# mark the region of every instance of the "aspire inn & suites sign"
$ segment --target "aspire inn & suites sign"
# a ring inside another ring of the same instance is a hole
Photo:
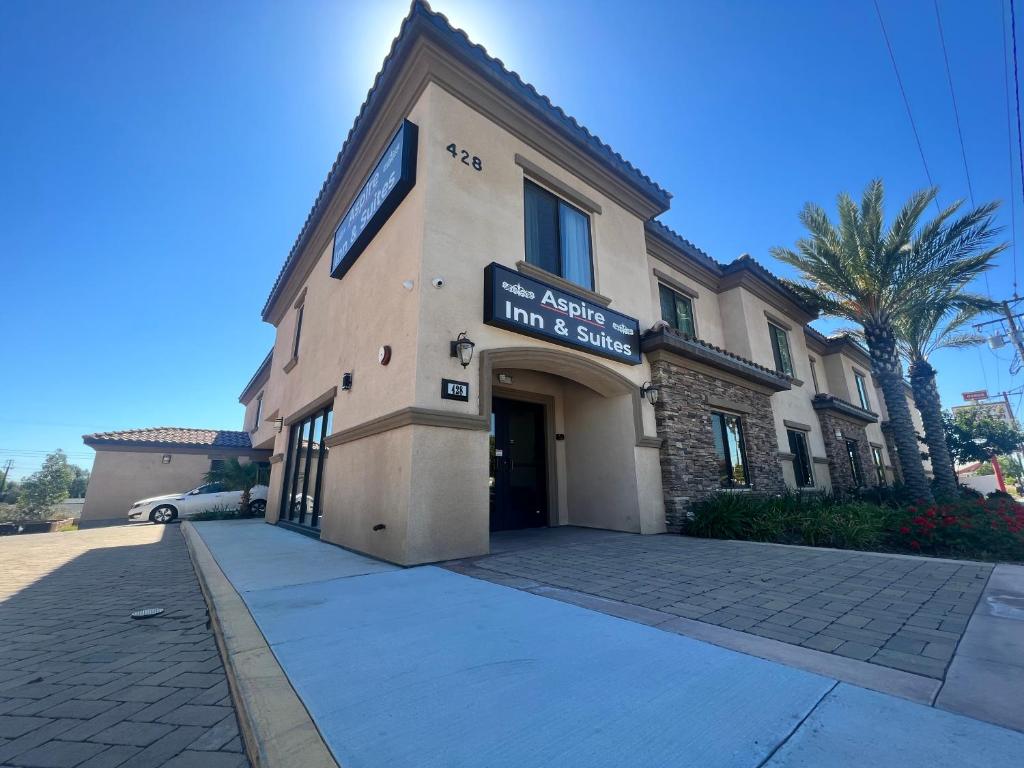
[[[582,297],[531,278],[493,262],[485,268],[484,322],[490,325],[542,339],[632,365],[641,363],[638,320],[601,306],[595,306]]]

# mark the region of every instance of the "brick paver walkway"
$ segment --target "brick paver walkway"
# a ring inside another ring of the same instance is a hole
[[[581,529],[554,529],[495,536],[497,548],[507,547],[510,551],[472,560],[472,575],[508,584],[507,576],[526,581],[509,585],[530,588],[531,582],[587,593],[797,645],[943,680],[947,667],[992,569],[989,565],[763,545],[746,542],[707,540],[668,535],[642,536]]]
[[[218,768],[250,765],[243,754],[234,710],[214,638],[206,626],[206,608],[179,526],[138,525],[73,532],[0,538],[0,765],[63,768],[148,768],[156,766]],[[163,607],[166,613],[156,618],[133,621],[128,614],[136,608]]]

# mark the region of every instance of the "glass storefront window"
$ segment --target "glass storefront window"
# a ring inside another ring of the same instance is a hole
[[[280,519],[310,527],[319,527],[321,512],[322,477],[327,449],[324,442],[330,433],[332,421],[332,408],[326,408],[291,426],[289,436],[289,444],[287,456],[288,465],[285,470]]]

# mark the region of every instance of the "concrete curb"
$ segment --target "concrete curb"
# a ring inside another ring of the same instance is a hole
[[[192,523],[185,521],[180,525],[209,611],[210,621],[223,662],[231,694],[237,710],[240,728],[246,751],[253,768],[274,768],[296,766],[307,768],[339,768],[310,715],[294,690],[240,596],[226,577]]]

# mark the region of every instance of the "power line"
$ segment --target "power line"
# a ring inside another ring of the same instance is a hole
[[[1020,90],[1018,66],[1015,12],[1014,0],[1010,0],[1012,56],[1014,79],[1014,92],[1015,96],[1018,154],[1022,195],[1024,197],[1024,149],[1022,149],[1021,126]]]
[[[1013,253],[1013,282],[1014,294],[1016,298],[1018,291],[1018,282],[1017,277],[1018,255],[1016,232],[1016,213],[1013,171],[1013,135],[1011,117],[1009,78],[1007,73],[1009,54],[1007,47],[1006,13],[1005,8],[1001,6],[1002,38],[1004,56],[1003,71],[1006,113],[1009,181],[1010,192],[1009,197],[1011,205],[1011,238]],[[1018,150],[1020,147],[1020,138],[1018,130]],[[1016,70],[1016,62],[1014,58],[1015,72]],[[1024,176],[1022,176],[1022,184],[1024,184]]]
[[[949,61],[948,53],[945,41],[938,0],[933,1],[940,41],[943,54],[948,83],[952,101],[955,119],[962,157],[972,208],[975,206],[973,190],[966,153],[959,112]]]
[[[873,0],[874,5],[899,88],[907,113],[927,179],[930,187],[935,187],[926,159],[922,144],[912,112],[908,97],[898,67],[892,46],[887,32],[882,14],[877,0]],[[935,204],[937,209],[942,213],[936,197]]]

